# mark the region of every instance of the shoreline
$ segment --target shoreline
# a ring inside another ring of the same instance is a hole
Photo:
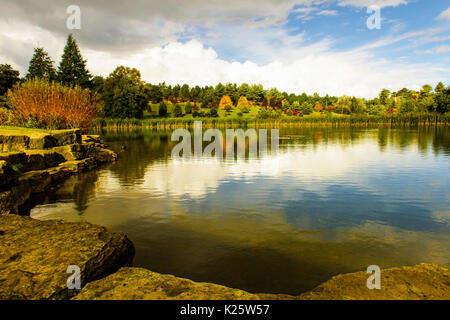
[[[91,170],[101,164],[115,161],[117,156],[113,151],[109,150],[103,142],[96,135],[81,135],[80,129],[48,131],[8,128],[2,128],[0,136],[0,214],[18,214],[27,209],[29,202],[34,195],[45,192],[62,181],[69,176],[75,173]]]

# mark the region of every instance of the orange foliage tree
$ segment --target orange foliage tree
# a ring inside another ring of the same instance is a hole
[[[245,96],[241,96],[238,102],[237,107],[240,109],[248,108],[249,106],[249,104],[247,98]]]
[[[321,103],[317,103],[315,106],[315,111],[318,112],[322,112],[323,110],[323,105]]]
[[[222,97],[219,104],[219,108],[222,110],[224,110],[227,105],[231,106],[232,108],[233,106],[233,104],[230,97],[227,95],[226,95]]]
[[[22,123],[33,122],[39,127],[54,128],[85,128],[89,127],[96,116],[99,110],[98,98],[95,94],[91,94],[89,90],[77,86],[73,87],[67,87],[55,82],[50,83],[42,79],[33,79],[25,82],[15,87],[7,93],[7,102],[17,119]]]

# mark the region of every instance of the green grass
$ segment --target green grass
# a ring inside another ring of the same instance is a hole
[[[51,130],[34,128],[21,127],[15,126],[0,126],[0,134],[12,134],[16,133],[20,134],[29,133],[44,133],[51,132]]]
[[[178,127],[192,127],[195,121],[202,121],[204,127],[210,127],[263,126],[348,126],[407,126],[430,125],[448,125],[450,122],[450,114],[441,115],[437,114],[405,114],[383,115],[367,115],[363,114],[359,115],[313,114],[306,116],[288,116],[284,115],[280,118],[274,119],[256,119],[255,110],[250,113],[241,117],[237,116],[237,112],[233,112],[229,115],[225,116],[224,112],[219,113],[219,118],[194,118],[190,115],[180,118],[158,118],[146,117],[143,119],[98,119],[94,126],[98,128],[119,127],[139,127],[159,129],[172,129]]]

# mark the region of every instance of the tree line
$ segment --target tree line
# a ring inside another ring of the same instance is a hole
[[[252,84],[220,83],[215,86],[190,86],[186,84],[167,85],[166,83],[152,84],[143,81],[139,70],[122,66],[117,67],[108,77],[93,76],[89,71],[73,36],[69,34],[58,69],[54,68],[54,62],[43,48],[36,48],[25,77],[21,79],[18,71],[6,64],[0,64],[0,104],[5,105],[7,91],[17,84],[36,79],[41,79],[51,82],[57,82],[63,86],[87,88],[100,99],[102,117],[117,118],[142,118],[145,111],[150,111],[150,104],[159,104],[158,112],[159,116],[167,116],[167,103],[174,104],[173,115],[179,117],[197,110],[206,109],[210,110],[209,115],[217,116],[217,108],[229,110],[236,107],[246,111],[251,107],[258,107],[263,110],[272,110],[292,116],[309,114],[314,112],[321,113],[331,112],[339,114],[378,114],[427,112],[434,113],[448,113],[450,103],[450,88],[441,82],[434,88],[426,84],[418,92],[404,88],[394,93],[384,88],[376,98],[368,99],[346,96],[339,97],[326,95],[322,96],[316,93],[312,95],[281,92],[275,88],[265,89],[261,84]],[[179,105],[184,103],[184,113]]]

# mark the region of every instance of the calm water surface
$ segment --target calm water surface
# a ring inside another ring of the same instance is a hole
[[[298,128],[280,130],[281,141],[278,154],[251,159],[224,161],[202,158],[182,162],[171,159],[171,150],[175,143],[170,141],[171,132],[138,131],[102,133],[103,139],[120,154],[118,162],[94,171],[71,177],[43,199],[31,212],[32,217],[39,219],[63,219],[71,221],[86,221],[126,233],[136,246],[135,266],[145,267],[153,271],[206,282],[212,282],[255,292],[298,294],[312,288],[337,274],[364,270],[373,263],[383,268],[429,262],[450,265],[450,128],[391,129],[366,129]],[[120,153],[122,144],[128,148]]]

